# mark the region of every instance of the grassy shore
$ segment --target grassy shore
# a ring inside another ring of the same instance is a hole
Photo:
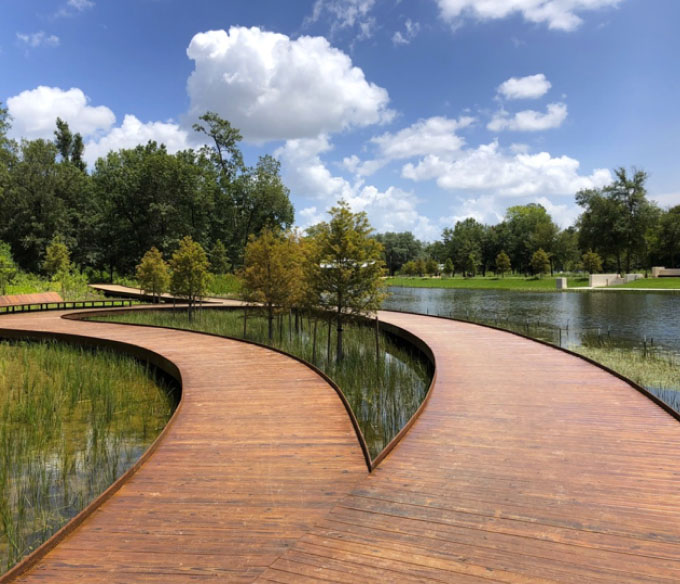
[[[675,289],[680,290],[680,278],[672,277],[665,278],[647,278],[636,280],[623,286],[627,288],[636,288],[667,289],[671,290]]]
[[[164,427],[174,408],[174,402],[168,387],[143,365],[132,359],[106,351],[94,352],[52,343],[16,343],[0,342],[0,573],[43,542],[103,491],[135,461]]]
[[[387,286],[404,287],[433,288],[471,289],[482,289],[528,291],[556,291],[555,277],[545,276],[538,278],[534,277],[530,278],[508,276],[503,278],[499,277],[479,277],[469,278],[455,277],[451,278],[419,277],[388,277],[385,281]],[[588,287],[588,277],[568,277],[568,284],[569,288]]]
[[[424,398],[431,379],[427,361],[420,354],[401,344],[395,343],[391,337],[381,334],[379,338],[379,358],[376,353],[375,327],[349,323],[344,330],[344,360],[338,365],[335,360],[336,326],[323,319],[304,316],[297,320],[287,314],[276,319],[274,341],[269,343],[267,332],[267,320],[250,309],[245,338],[273,346],[316,365],[337,383],[346,397],[358,421],[372,457],[377,456],[388,443],[412,416]],[[194,320],[190,321],[185,311],[144,311],[108,316],[99,320],[174,327],[239,338],[244,338],[244,314],[242,310],[197,310]]]

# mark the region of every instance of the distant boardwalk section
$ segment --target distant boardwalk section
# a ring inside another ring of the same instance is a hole
[[[29,304],[43,304],[58,303],[63,301],[60,295],[56,292],[46,292],[44,293],[25,294],[13,295],[8,295],[0,296],[0,306],[13,306]]]

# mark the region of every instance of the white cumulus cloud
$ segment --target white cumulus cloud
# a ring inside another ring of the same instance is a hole
[[[91,140],[86,143],[85,152],[85,160],[91,165],[100,157],[105,157],[109,151],[117,151],[121,149],[127,149],[146,144],[151,140],[166,146],[170,154],[189,148],[189,134],[177,124],[170,122],[151,122],[143,123],[133,115],[126,115],[121,126],[115,128],[97,140]]]
[[[21,33],[16,34],[17,38],[23,45],[31,48],[46,47],[57,47],[60,43],[59,37],[55,35],[48,35],[43,31],[39,31],[39,32],[27,34]]]
[[[281,139],[314,138],[322,134],[389,121],[395,115],[388,107],[389,98],[386,90],[367,81],[362,70],[354,65],[346,54],[330,45],[326,38],[303,36],[294,41],[285,35],[264,31],[258,28],[231,27],[228,32],[223,30],[195,34],[186,53],[195,63],[195,68],[188,81],[188,91],[191,102],[189,117],[194,119],[207,111],[215,111],[240,129],[245,139],[257,142]]]
[[[13,119],[12,126],[12,133],[13,137],[30,139],[43,138],[52,139],[55,128],[56,117],[60,117],[67,122],[73,132],[78,132],[85,136],[108,130],[115,122],[115,115],[107,106],[89,106],[89,99],[81,89],[73,88],[66,90],[56,87],[40,86],[32,90],[27,90],[6,100],[9,112]]]
[[[547,79],[543,73],[519,78],[512,77],[501,84],[498,88],[498,93],[507,99],[536,99],[541,97],[547,93],[551,87],[551,83]]]
[[[610,7],[617,7],[623,0],[437,0],[442,18],[448,22],[457,25],[466,18],[471,18],[479,21],[501,19],[520,13],[527,22],[546,24],[551,29],[566,31],[573,31],[583,23],[579,13]]]
[[[411,158],[428,154],[450,154],[461,150],[465,144],[465,139],[456,134],[457,130],[469,127],[476,119],[466,116],[456,119],[436,116],[426,119],[422,119],[407,127],[395,133],[387,132],[370,140],[377,148],[377,158],[362,161],[355,155],[343,159],[343,166],[351,172],[359,176],[369,176],[388,164],[390,161]]]
[[[509,197],[546,196],[553,195],[572,195],[581,189],[601,187],[611,182],[611,175],[607,169],[597,169],[589,176],[579,175],[579,161],[566,156],[554,157],[546,152],[531,154],[518,153],[513,155],[504,154],[496,141],[473,149],[466,150],[464,154],[455,158],[435,155],[428,155],[416,164],[408,163],[402,168],[402,177],[416,181],[435,180],[440,188],[451,191],[475,191],[482,194],[490,194]]]
[[[420,214],[417,208],[419,201],[414,194],[393,186],[382,190],[373,185],[367,185],[361,180],[351,182],[342,177],[334,176],[321,159],[321,155],[333,149],[326,135],[317,138],[289,140],[275,152],[275,156],[281,160],[284,179],[294,196],[310,198],[316,201],[315,205],[304,208],[300,215],[300,227],[307,227],[328,217],[323,214],[340,199],[346,200],[354,211],[365,211],[377,232],[411,230],[418,237],[429,240],[438,237],[440,229],[430,222],[428,218]],[[351,166],[354,160],[350,157],[345,164]]]
[[[495,114],[492,119],[487,125],[488,129],[495,132],[507,130],[516,131],[527,131],[531,132],[552,129],[560,127],[565,120],[568,114],[566,105],[562,103],[555,103],[547,105],[547,111],[544,113],[533,110],[527,110],[521,111],[511,116],[503,110]]]
[[[465,143],[464,139],[457,135],[456,131],[469,126],[474,122],[474,118],[465,116],[457,119],[437,116],[421,120],[395,133],[388,133],[372,138],[371,141],[378,146],[381,156],[390,159],[402,159],[427,154],[447,153],[459,150]]]

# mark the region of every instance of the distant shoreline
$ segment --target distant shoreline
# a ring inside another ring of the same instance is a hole
[[[385,282],[388,287],[450,289],[473,290],[503,290],[523,292],[560,292],[565,290],[557,290],[555,279],[561,276],[546,276],[539,278],[501,277],[476,277],[472,278],[454,277],[450,278],[424,277],[385,277]],[[649,278],[638,280],[625,286],[617,286],[592,288],[588,286],[588,278],[580,276],[568,277],[568,287],[565,291],[609,291],[632,292],[680,292],[680,278]]]

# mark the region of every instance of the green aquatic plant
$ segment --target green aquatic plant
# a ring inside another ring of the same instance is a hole
[[[248,310],[245,338],[264,344],[268,344],[313,364],[327,374],[340,387],[356,417],[373,458],[377,456],[413,415],[424,398],[431,380],[430,363],[420,352],[391,336],[381,332],[376,340],[375,325],[352,321],[345,327],[343,344],[344,360],[338,364],[335,356],[337,341],[336,325],[323,314],[286,314],[275,317],[273,340],[269,341],[268,320],[262,312],[252,308]],[[102,320],[179,328],[244,339],[244,310],[204,310],[198,309],[192,322],[183,311],[166,310],[129,312],[96,318]]]
[[[93,351],[52,343],[18,343],[0,342],[0,567],[8,568],[44,541],[103,491],[134,462],[166,424],[174,408],[173,388],[153,370],[133,359],[107,351]]]

